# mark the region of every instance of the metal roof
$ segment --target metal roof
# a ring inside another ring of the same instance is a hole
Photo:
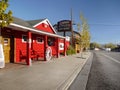
[[[37,20],[30,20],[25,22],[29,23],[32,27],[33,26],[39,23],[40,22],[41,22],[46,19],[39,19]]]
[[[33,28],[29,23],[24,20],[21,19],[16,17],[13,17],[13,23],[23,26],[31,28]]]
[[[32,24],[36,23],[35,24],[41,21],[46,20],[44,19],[34,20],[26,21],[16,17],[13,17],[13,23],[11,23],[9,27],[13,26],[13,28],[17,27],[23,29],[23,31],[28,31],[29,29],[29,31],[41,34],[43,34],[55,37],[64,38],[65,38],[65,37],[55,34],[54,34],[47,32],[43,32],[45,31],[35,29],[32,25],[31,27]],[[30,23],[31,21],[31,24]]]

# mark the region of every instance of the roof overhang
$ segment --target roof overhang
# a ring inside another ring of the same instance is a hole
[[[46,32],[45,32],[35,29],[30,28],[23,26],[13,23],[11,23],[9,27],[15,28],[16,27],[17,27],[16,31],[19,27],[19,31],[27,31],[25,32],[30,31],[33,33],[39,34],[46,35],[54,37],[62,38],[65,39],[65,37],[59,35]]]

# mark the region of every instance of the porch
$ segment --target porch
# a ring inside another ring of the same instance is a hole
[[[24,62],[25,64],[30,65],[32,64],[32,60],[37,60],[48,61],[53,57],[58,57],[56,58],[60,57],[60,52],[59,47],[60,39],[62,39],[64,43],[64,51],[63,49],[64,56],[66,55],[66,51],[65,42],[66,42],[64,37],[60,37],[56,35],[52,34],[49,33],[49,36],[48,33],[44,33],[44,34],[40,32],[36,31],[38,30],[34,31],[23,28],[20,27],[16,29],[16,27],[14,26],[12,26],[8,28],[3,29],[5,30],[3,31],[2,32],[2,38],[4,53],[5,55],[5,50],[6,46],[8,48],[9,46],[9,50],[8,51],[6,51],[10,53],[6,53],[5,57],[5,61],[6,61],[6,57],[8,57],[9,61],[5,63],[20,63]]]

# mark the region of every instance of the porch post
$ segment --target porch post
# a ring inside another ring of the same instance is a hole
[[[31,38],[32,36],[30,31],[28,31],[27,36],[28,36],[27,41],[27,62],[26,60],[27,64],[27,65],[31,66],[32,65],[31,56]]]
[[[44,38],[44,61],[46,61],[46,54],[47,42],[47,35],[45,35]]]
[[[56,46],[57,54],[57,58],[59,58],[59,38],[57,38],[57,48]]]
[[[64,56],[66,56],[66,37],[64,40]]]
[[[0,28],[0,44],[2,44],[2,28]]]

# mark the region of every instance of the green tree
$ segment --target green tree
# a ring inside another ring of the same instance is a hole
[[[105,48],[109,48],[113,49],[117,47],[116,45],[112,43],[109,43],[104,45]]]
[[[100,44],[96,43],[97,42],[93,42],[91,43],[90,44],[90,49],[100,48]]]
[[[86,49],[89,48],[90,42],[90,37],[89,26],[87,22],[87,21],[81,13],[80,15],[80,19],[82,22],[82,29],[80,33],[81,35],[80,40],[81,48],[84,49],[82,48]]]
[[[10,9],[7,13],[7,9],[9,5],[8,2],[8,0],[0,0],[0,44],[1,42],[1,30],[5,27],[6,27],[13,21],[12,12]]]

